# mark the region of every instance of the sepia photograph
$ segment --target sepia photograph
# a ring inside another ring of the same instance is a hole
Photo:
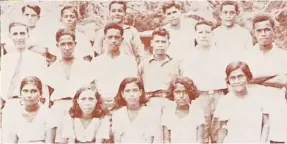
[[[88,144],[102,143],[113,144],[139,143],[160,144],[172,143],[176,144],[191,143],[203,144],[226,143],[250,143],[287,144],[287,0],[281,0],[164,0],[27,0],[0,0],[1,31],[0,44],[1,51],[0,60],[0,92],[1,96],[0,125],[0,144],[79,144],[83,143]]]

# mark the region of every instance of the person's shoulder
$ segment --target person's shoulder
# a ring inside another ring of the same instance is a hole
[[[122,116],[126,109],[126,106],[123,106],[119,108],[114,111],[112,116],[115,117],[122,117]]]
[[[137,28],[133,26],[125,25],[124,25],[123,29],[125,30],[129,30],[133,32],[138,32]]]

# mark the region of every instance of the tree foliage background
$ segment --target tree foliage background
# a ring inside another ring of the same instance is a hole
[[[252,33],[252,17],[259,12],[267,12],[276,20],[275,37],[275,41],[278,46],[287,50],[287,0],[281,0],[274,1],[266,0],[254,0],[252,1],[242,0],[238,2],[240,9],[240,13],[237,19],[238,24],[249,29]],[[61,8],[66,5],[72,5],[77,8],[81,21],[90,17],[95,17],[101,20],[102,24],[99,24],[99,28],[103,27],[106,22],[108,14],[108,1],[75,1],[71,0],[59,1],[45,1],[43,0],[37,3],[42,7],[41,18],[45,24],[49,23],[49,26],[53,26],[54,22],[52,21],[59,21]],[[135,1],[131,0],[128,4],[127,14],[125,23],[136,27],[139,31],[152,30],[157,27],[166,24],[166,22],[161,8],[164,1],[149,1],[139,0]],[[199,1],[178,1],[182,6],[182,10],[186,18],[192,18],[197,20],[204,19],[202,18],[212,21],[216,25],[220,25],[219,12],[219,6],[222,1],[220,0],[207,0],[203,1],[197,0]],[[17,19],[17,14],[21,15],[20,6],[26,3],[21,2],[1,2],[1,25],[7,25],[8,21],[12,19]],[[1,32],[1,36],[3,36],[3,32]]]

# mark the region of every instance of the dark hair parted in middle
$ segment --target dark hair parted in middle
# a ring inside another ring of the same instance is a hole
[[[72,118],[81,118],[83,113],[80,107],[79,108],[78,100],[82,92],[86,91],[87,90],[93,90],[89,87],[83,87],[79,89],[76,93],[73,100],[73,106],[70,108],[69,113]],[[97,101],[96,106],[92,113],[92,116],[95,118],[99,118],[104,116],[104,112],[101,108],[102,101],[98,92],[96,90],[94,94],[94,95]]]
[[[75,40],[75,33],[72,31],[68,29],[59,29],[56,34],[56,41],[59,42],[61,36],[66,35],[70,35],[72,38],[74,42]]]
[[[228,85],[229,83],[228,77],[230,76],[231,72],[232,72],[239,69],[246,75],[247,79],[247,81],[250,81],[253,77],[253,76],[248,65],[244,62],[240,61],[234,61],[230,63],[229,63],[226,68],[225,73],[226,71],[226,81]]]
[[[169,39],[170,39],[170,35],[168,31],[164,28],[157,28],[153,31],[152,35],[152,39],[153,39],[155,35],[163,36],[163,37],[167,36],[168,38]]]
[[[177,84],[182,84],[185,88],[186,89],[189,96],[191,100],[195,100],[199,95],[198,90],[196,86],[192,80],[190,78],[186,77],[178,76],[179,77],[175,77],[170,83],[168,90],[168,98],[173,101],[174,99],[174,91],[176,87]]]
[[[110,23],[106,25],[104,29],[104,34],[106,35],[108,30],[111,29],[116,29],[120,31],[121,36],[123,36],[124,31],[122,26],[120,24],[114,23]]]
[[[116,98],[116,105],[117,109],[127,105],[127,104],[125,100],[122,95],[122,93],[124,90],[127,84],[133,83],[134,82],[139,88],[142,92],[142,95],[140,97],[139,103],[143,105],[147,103],[147,99],[146,99],[144,87],[142,82],[139,78],[133,77],[128,77],[124,79],[121,83],[119,87],[119,88]]]

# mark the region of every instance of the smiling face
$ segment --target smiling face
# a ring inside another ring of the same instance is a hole
[[[113,3],[110,8],[109,13],[109,17],[111,21],[111,22],[116,23],[122,23],[124,20],[125,13],[124,6],[121,4],[117,3]]]
[[[84,116],[85,115],[91,115],[94,110],[96,106],[97,100],[95,94],[96,93],[92,90],[86,90],[82,92],[77,100],[78,103],[81,110]]]
[[[122,93],[122,95],[127,104],[128,105],[133,106],[141,104],[139,103],[141,95],[142,95],[142,90],[140,90],[139,86],[134,82],[130,83],[126,84],[126,85]]]

